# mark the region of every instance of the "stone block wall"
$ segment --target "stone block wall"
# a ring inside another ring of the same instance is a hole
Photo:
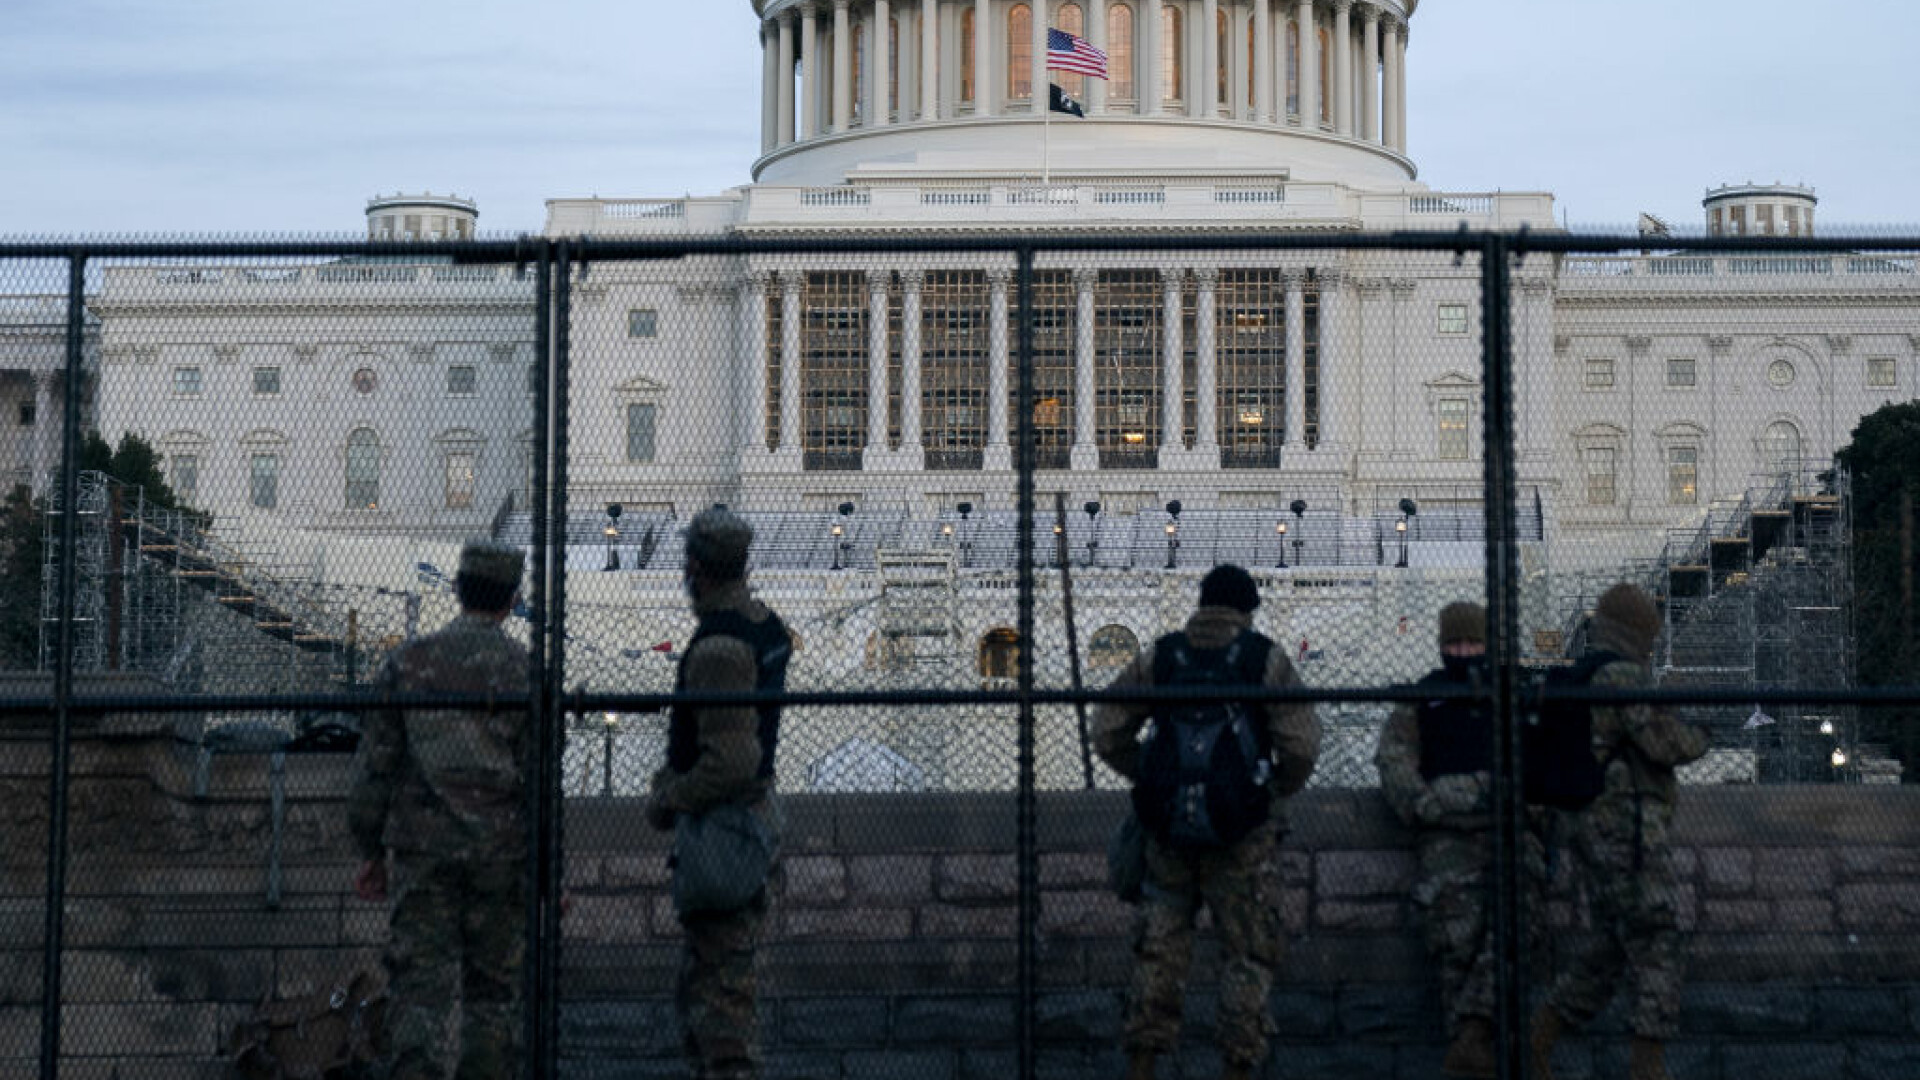
[[[341,754],[289,758],[280,903],[267,905],[270,816],[264,755],[218,755],[205,797],[193,794],[194,749],[138,724],[90,732],[74,745],[72,869],[65,927],[63,1077],[192,1080],[227,1075],[215,1052],[226,1031],[262,994],[300,994],[359,964],[376,963],[386,914],[349,896],[352,856],[341,806],[350,764]],[[790,798],[788,842],[761,964],[769,1076],[783,1080],[1001,1080],[1014,1069],[1017,906],[1012,795],[839,795]],[[1674,1075],[1709,1080],[1787,1077],[1909,1078],[1920,1074],[1920,793],[1907,788],[1688,788],[1677,832],[1692,966]],[[1415,869],[1410,840],[1371,791],[1319,790],[1295,801],[1292,833],[1273,861],[1292,942],[1271,1003],[1277,1031],[1270,1077],[1435,1077],[1441,1021],[1407,891]],[[570,1078],[624,1080],[683,1076],[670,998],[680,940],[665,892],[665,848],[632,799],[570,802],[561,1048]],[[1047,793],[1040,798],[1041,990],[1036,1018],[1042,1076],[1070,1080],[1119,1075],[1118,1026],[1132,912],[1104,893],[1104,844],[1124,805],[1115,793]],[[38,1043],[47,752],[42,737],[17,729],[0,738],[0,808],[10,841],[0,859],[0,1075],[31,1075]],[[1211,1077],[1216,952],[1202,939],[1185,1047],[1162,1077]],[[1605,1077],[1624,1073],[1625,1031],[1612,1015],[1564,1050],[1562,1077]],[[1553,903],[1557,943],[1581,933],[1577,900],[1561,890]]]

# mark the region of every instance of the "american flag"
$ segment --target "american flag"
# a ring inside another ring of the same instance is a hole
[[[1109,79],[1107,54],[1075,35],[1049,27],[1046,66],[1049,70],[1064,70],[1103,79]]]

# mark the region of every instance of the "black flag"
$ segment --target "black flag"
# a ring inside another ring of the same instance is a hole
[[[1050,84],[1050,111],[1063,113],[1077,117],[1084,118],[1084,112],[1080,104],[1066,94],[1058,84]]]

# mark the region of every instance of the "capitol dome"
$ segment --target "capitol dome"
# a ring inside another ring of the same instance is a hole
[[[1058,0],[1050,5],[1002,0],[754,0],[763,25],[763,147],[753,173],[760,183],[814,187],[890,178],[1039,176],[1049,171],[1077,176],[1260,175],[1283,181],[1338,181],[1362,187],[1404,186],[1417,172],[1406,152],[1406,23],[1419,0]],[[1046,67],[1048,29],[1074,34],[1108,56],[1107,80]],[[1066,117],[1045,109],[1049,84],[1058,85],[1086,114]]]

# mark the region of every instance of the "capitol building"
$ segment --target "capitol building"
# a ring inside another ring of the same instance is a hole
[[[676,523],[716,502],[755,516],[762,533],[756,576],[854,666],[887,666],[882,627],[891,566],[934,564],[957,600],[936,637],[982,676],[1001,674],[1010,619],[1018,298],[1013,244],[1045,236],[1033,273],[1033,426],[1045,534],[1059,492],[1086,634],[1108,660],[1179,618],[1198,574],[1218,559],[1251,564],[1274,592],[1261,617],[1278,637],[1335,665],[1397,631],[1396,675],[1426,666],[1431,612],[1476,584],[1483,557],[1480,268],[1447,254],[1348,249],[1124,249],[1125,234],[1342,235],[1405,230],[1561,230],[1550,192],[1458,192],[1429,187],[1408,151],[1407,101],[1417,0],[756,0],[763,79],[761,149],[750,185],[705,196],[549,199],[546,234],[606,241],[782,240],[780,251],[593,263],[572,282],[568,556],[576,574],[573,597],[682,621]],[[233,534],[276,545],[282,562],[349,573],[342,546],[377,542],[443,559],[460,537],[489,531],[526,540],[536,364],[532,283],[522,268],[454,264],[432,245],[473,235],[480,208],[459,197],[398,194],[368,204],[368,238],[420,242],[418,260],[110,266],[96,295],[99,428],[143,434],[166,454],[173,485]],[[1582,575],[1615,576],[1760,487],[1804,483],[1874,408],[1915,397],[1920,278],[1910,257],[1659,251],[1664,224],[1646,218],[1644,252],[1527,257],[1513,272],[1524,629],[1548,651]],[[1804,186],[1740,183],[1708,190],[1699,224],[1708,236],[1813,236],[1817,197]],[[1108,56],[1107,80],[1047,68],[1049,26],[1081,37]],[[1006,251],[913,252],[915,239],[1006,241]],[[859,238],[887,238],[885,253],[845,250]],[[1083,115],[1048,109],[1054,85]],[[1323,681],[1385,674],[1356,665]],[[810,237],[842,246],[803,254]]]

